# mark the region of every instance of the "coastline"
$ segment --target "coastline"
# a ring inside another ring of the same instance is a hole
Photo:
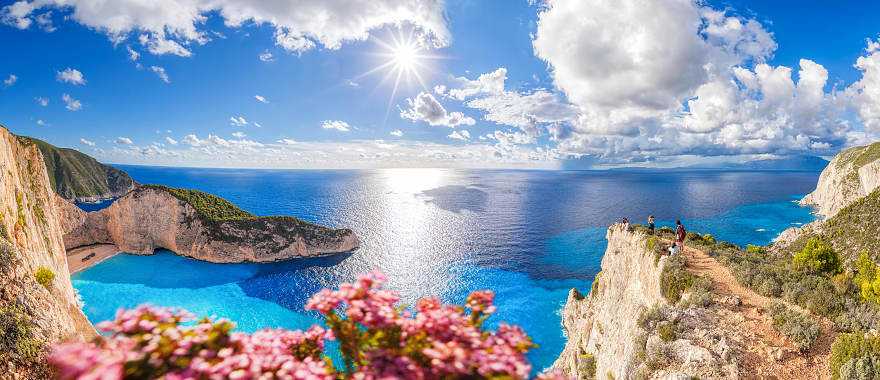
[[[80,247],[67,251],[67,255],[69,274],[72,275],[93,266],[122,252],[118,248],[115,244],[97,244],[88,246]],[[82,259],[91,253],[96,255],[85,261]]]

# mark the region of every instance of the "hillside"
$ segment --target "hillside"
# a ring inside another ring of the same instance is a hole
[[[91,202],[118,197],[133,189],[135,183],[129,175],[123,171],[101,163],[87,155],[72,149],[56,147],[44,141],[29,137],[18,136],[19,140],[26,144],[33,144],[37,146],[42,154],[50,181],[52,186],[59,195],[68,200],[84,202]]]

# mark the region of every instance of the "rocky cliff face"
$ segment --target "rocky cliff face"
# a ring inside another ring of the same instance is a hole
[[[802,204],[815,206],[818,214],[826,218],[830,218],[837,214],[840,210],[856,200],[869,194],[880,185],[880,143],[875,143],[871,145],[851,148],[838,154],[822,172],[816,189],[801,200]]]
[[[23,142],[3,128],[0,128],[0,212],[0,320],[3,329],[15,329],[15,333],[5,330],[0,333],[0,373],[15,378],[40,378],[38,363],[46,345],[64,340],[92,337],[96,333],[81,312],[69,277],[65,251],[62,238],[63,233],[58,211],[53,200],[54,195],[40,151],[33,145]]]
[[[159,187],[140,187],[115,201],[109,208],[87,214],[72,205],[63,206],[65,232],[64,243],[68,249],[80,246],[100,243],[115,244],[121,251],[139,254],[152,254],[156,249],[164,248],[184,256],[217,263],[254,262],[271,262],[303,257],[310,257],[351,251],[359,247],[358,239],[351,230],[337,230],[323,227],[286,217],[245,217],[232,220],[212,220],[199,213],[194,206]]]
[[[568,340],[564,350],[554,366],[578,378],[584,378],[583,358],[588,354],[595,358],[596,373],[600,375],[610,373],[617,379],[630,378],[637,368],[635,338],[642,333],[637,321],[639,314],[654,305],[666,303],[660,292],[660,278],[666,258],[655,263],[654,255],[646,250],[647,238],[643,233],[626,231],[621,224],[610,227],[607,233],[608,246],[601,264],[602,270],[595,280],[591,293],[586,297],[581,296],[576,289],[572,289],[563,311],[563,324]]]

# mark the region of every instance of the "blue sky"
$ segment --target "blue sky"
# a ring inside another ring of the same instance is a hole
[[[635,7],[630,1],[490,1],[386,0],[340,7],[331,2],[270,0],[256,5],[226,0],[207,5],[199,1],[163,0],[144,10],[136,1],[121,0],[109,6],[93,0],[76,0],[59,7],[54,0],[0,1],[0,41],[4,56],[0,63],[0,122],[14,132],[82,150],[107,162],[194,166],[338,168],[405,167],[521,167],[554,168],[571,159],[596,165],[672,166],[700,161],[735,161],[803,154],[829,156],[843,147],[875,140],[880,129],[880,54],[874,44],[880,32],[880,5],[850,3],[830,8],[818,3],[737,1],[700,3],[652,0]],[[404,80],[394,92],[394,66],[423,80]],[[414,67],[400,57],[410,49],[417,49]]]

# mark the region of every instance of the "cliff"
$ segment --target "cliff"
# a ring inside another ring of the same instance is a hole
[[[181,255],[215,263],[256,262],[271,262],[303,257],[310,257],[351,251],[359,247],[358,239],[351,230],[326,228],[291,217],[257,217],[238,208],[221,198],[202,192],[157,186],[141,186],[118,199],[109,207],[99,211],[87,213],[63,200],[57,200],[64,216],[64,242],[67,249],[99,243],[114,244],[122,251],[139,254],[152,254],[156,249],[164,248]]]
[[[602,270],[596,278],[589,294],[585,297],[573,288],[563,309],[563,327],[568,339],[566,346],[552,367],[578,379],[601,378],[629,379],[634,378],[736,378],[738,371],[737,362],[727,341],[716,338],[731,333],[714,330],[722,318],[701,307],[677,307],[667,299],[676,277],[693,283],[694,278],[684,272],[681,262],[669,257],[657,254],[661,249],[659,240],[638,230],[634,231],[619,224],[610,227],[606,235],[608,246],[601,264]],[[693,305],[696,292],[689,289],[679,289],[680,303]]]
[[[44,378],[42,358],[48,345],[63,340],[93,337],[96,333],[80,310],[75,292],[69,278],[59,213],[53,200],[54,194],[40,151],[32,144],[24,143],[4,128],[0,128],[0,213],[0,374],[13,378]]]
[[[866,146],[850,148],[838,154],[834,158],[822,172],[816,189],[801,200],[801,204],[816,206],[817,213],[826,218],[831,218],[842,209],[856,200],[869,194],[880,185],[880,142]]]
[[[93,202],[120,197],[133,189],[137,185],[128,174],[123,171],[101,163],[87,155],[72,149],[59,148],[40,140],[28,137],[19,137],[24,143],[36,145],[42,155],[51,184],[56,193],[68,200],[80,202]]]

